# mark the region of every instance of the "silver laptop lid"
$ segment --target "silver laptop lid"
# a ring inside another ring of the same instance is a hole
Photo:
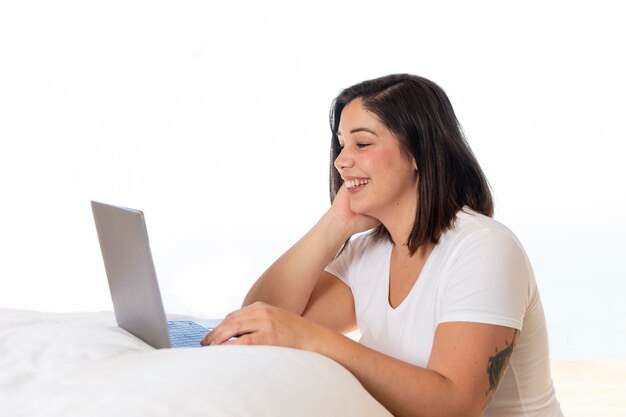
[[[167,323],[150,248],[144,216],[141,211],[91,201],[91,204],[116,317],[118,325],[156,348],[171,348]]]

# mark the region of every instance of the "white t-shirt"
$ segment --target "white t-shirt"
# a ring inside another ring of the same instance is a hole
[[[386,239],[374,240],[370,234],[364,234],[352,239],[341,254],[327,266],[326,271],[341,279],[351,288],[354,298],[357,322],[361,335],[361,343],[376,350],[420,367],[426,367],[431,352],[435,331],[439,323],[464,321],[499,325],[519,329],[520,333],[506,372],[484,415],[491,417],[497,416],[518,417],[524,416],[559,417],[563,416],[556,398],[550,374],[547,333],[544,314],[531,265],[520,243],[509,229],[492,219],[466,208],[457,214],[454,227],[443,234],[427,260],[415,284],[401,304],[394,309],[389,304],[389,273],[392,244]]]

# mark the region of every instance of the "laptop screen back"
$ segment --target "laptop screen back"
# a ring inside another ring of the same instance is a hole
[[[148,236],[144,217],[141,211],[109,205],[92,201],[91,204],[108,280],[117,322],[119,326],[153,346],[159,348],[170,348],[170,342],[166,319],[149,244]]]

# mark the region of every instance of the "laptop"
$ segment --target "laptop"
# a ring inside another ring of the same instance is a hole
[[[114,308],[117,325],[156,348],[200,347],[200,341],[222,320],[167,320],[166,318],[150,248],[144,215],[141,211],[92,201],[91,205]]]

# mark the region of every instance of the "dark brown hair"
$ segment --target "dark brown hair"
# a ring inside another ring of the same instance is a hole
[[[341,151],[337,135],[341,113],[345,106],[356,98],[361,98],[365,108],[377,115],[380,120],[398,139],[403,150],[415,160],[418,172],[418,193],[416,214],[407,243],[411,256],[417,251],[418,247],[428,242],[437,243],[441,234],[452,227],[457,212],[466,206],[489,217],[493,217],[494,205],[489,184],[466,140],[448,97],[438,85],[424,78],[406,74],[395,74],[362,82],[343,90],[333,101],[330,113],[330,124],[332,135],[330,165],[330,198],[332,203],[343,182],[333,163]],[[385,237],[391,240],[391,236],[382,224],[373,233],[378,237]]]

